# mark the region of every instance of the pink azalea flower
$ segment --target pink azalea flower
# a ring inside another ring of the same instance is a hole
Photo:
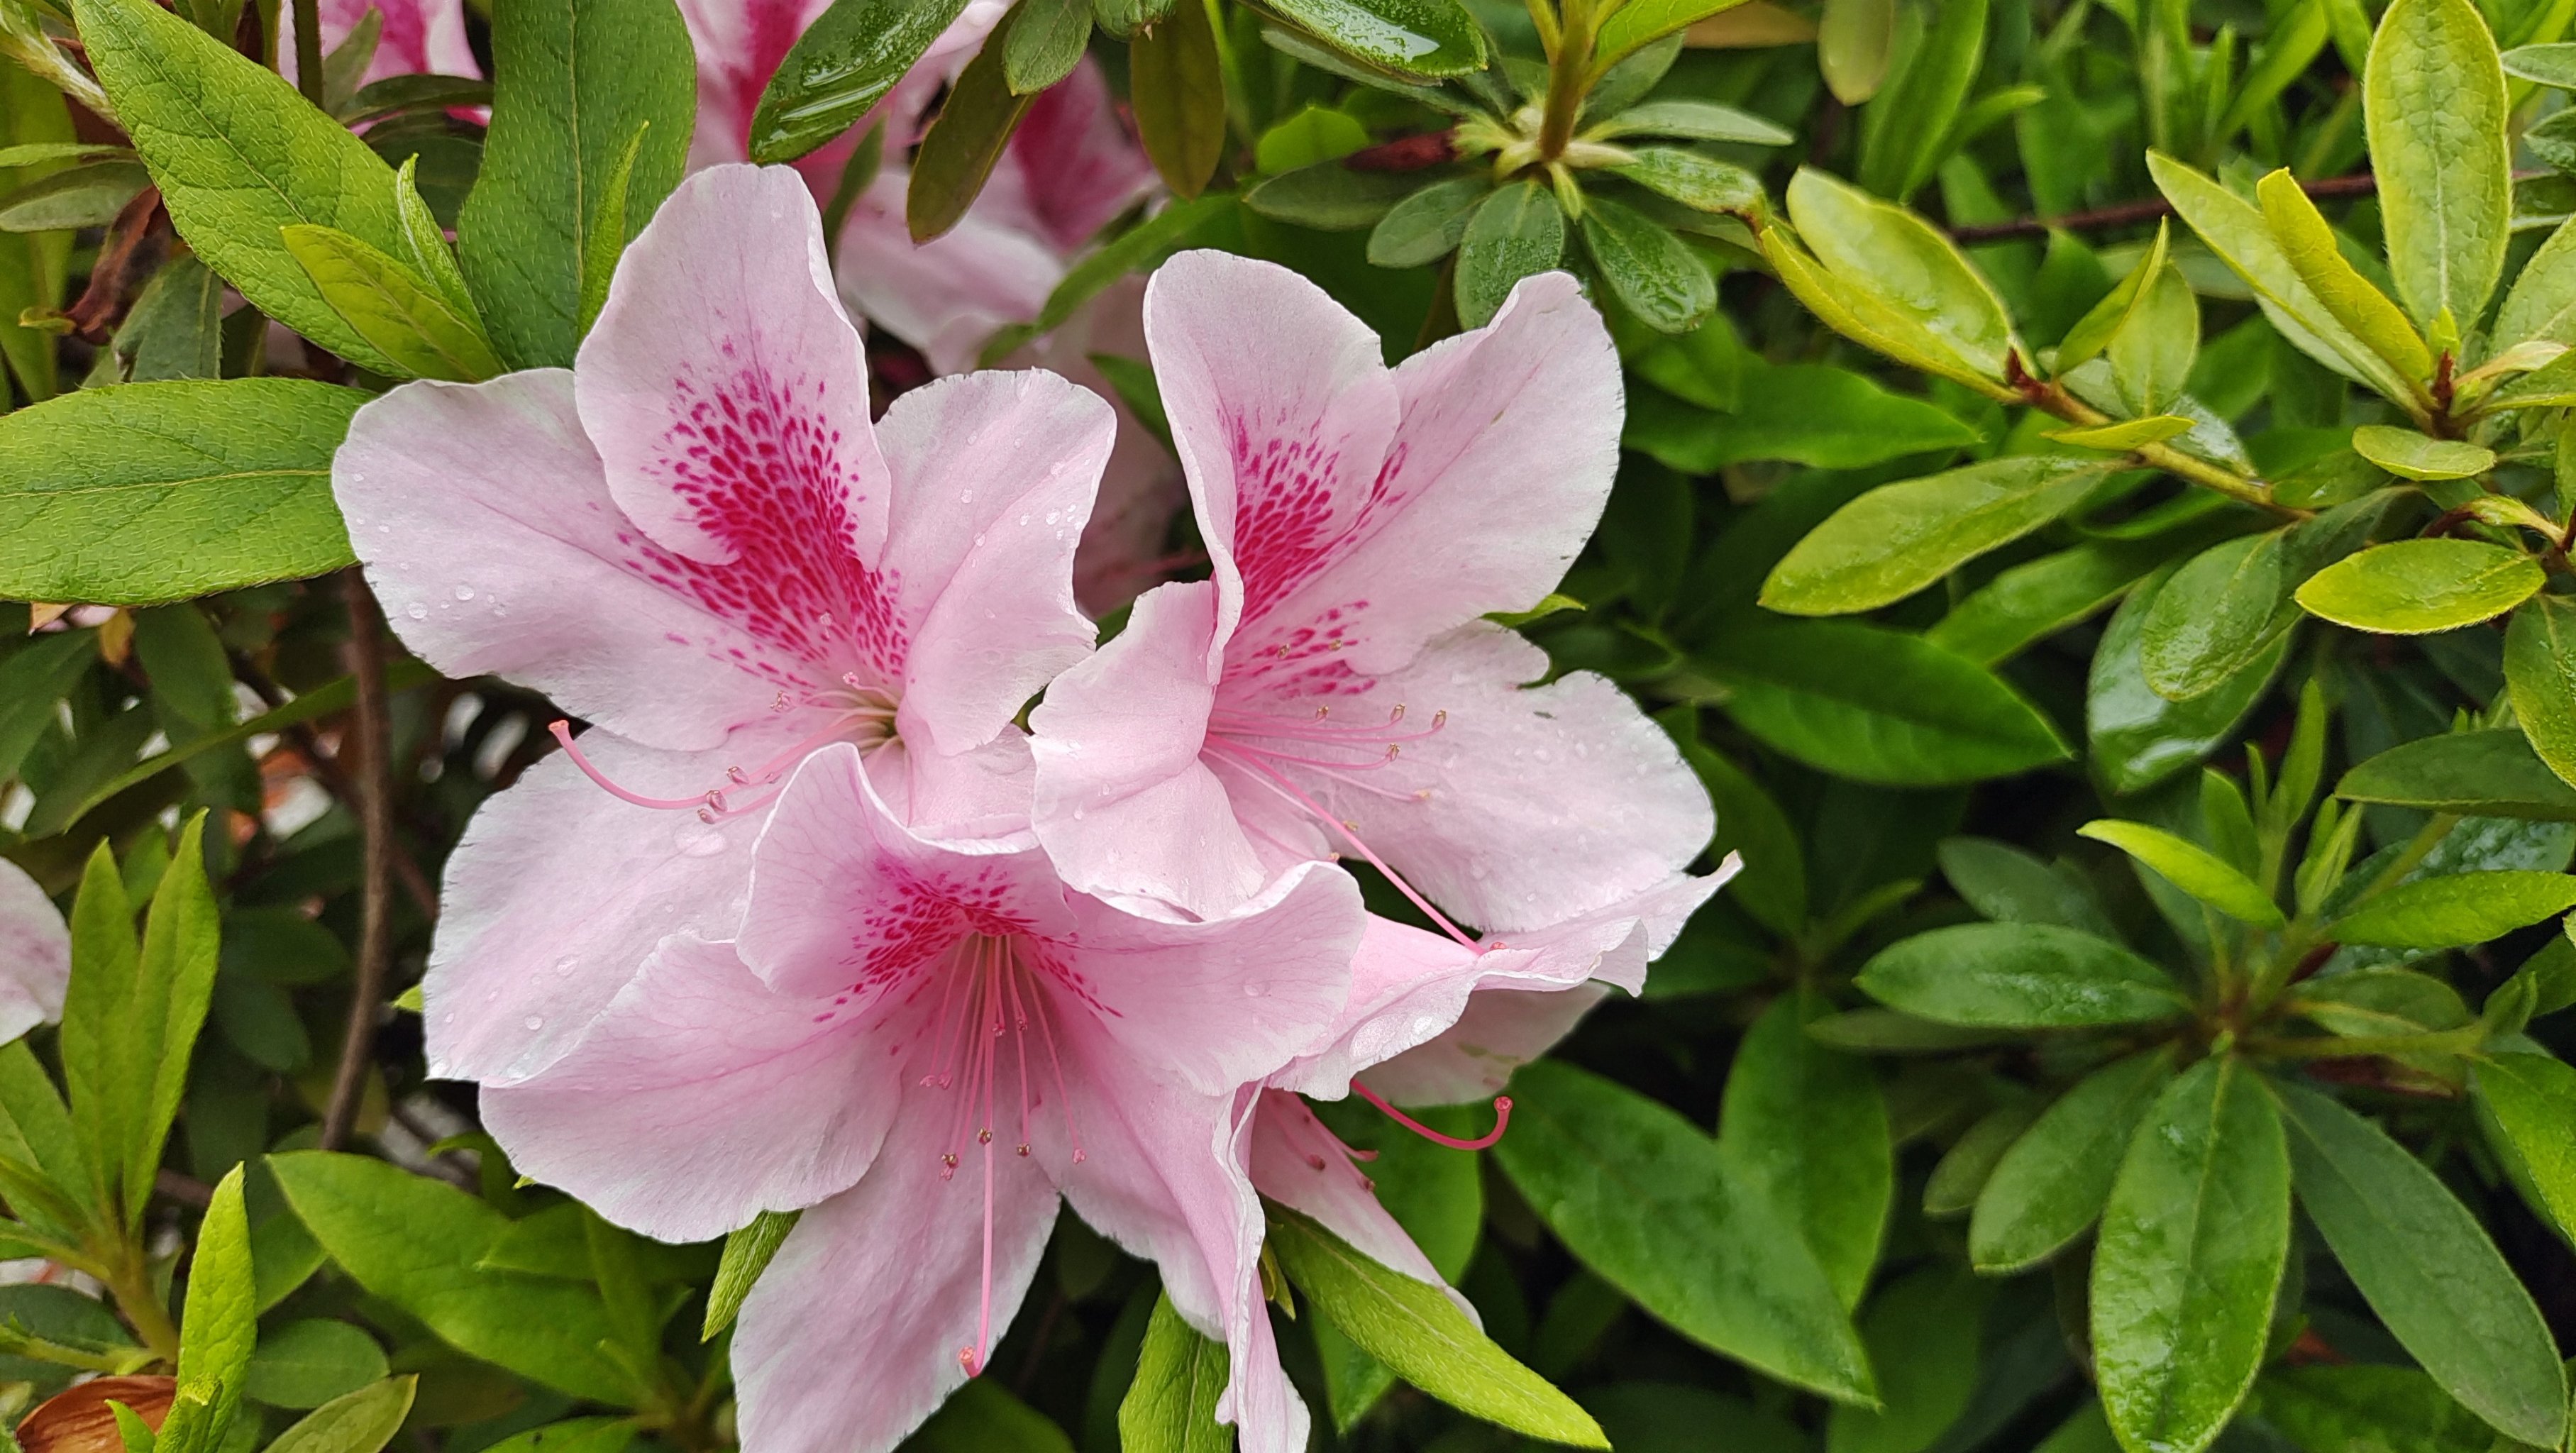
[[[1290,870],[1233,916],[1194,924],[1140,917],[1066,889],[1030,834],[947,840],[904,825],[854,747],[841,743],[809,757],[786,790],[759,845],[739,942],[673,937],[571,1050],[542,1076],[483,1094],[484,1119],[522,1170],[574,1193],[615,1221],[669,1240],[703,1238],[746,1223],[758,1210],[810,1206],[743,1307],[733,1346],[744,1447],[763,1453],[889,1449],[983,1361],[1028,1287],[1062,1195],[1094,1227],[1157,1263],[1177,1310],[1243,1358],[1225,1407],[1250,1453],[1303,1449],[1305,1415],[1268,1356],[1257,1263],[1264,1216],[1243,1164],[1253,1092],[1247,1088],[1321,1040],[1346,1000],[1363,912],[1350,877],[1317,864]]]
[[[1150,283],[1145,330],[1215,578],[1161,586],[1139,599],[1125,632],[1055,681],[1032,721],[1038,758],[1035,829],[1070,884],[1086,892],[1222,914],[1291,863],[1351,852],[1379,865],[1464,944],[1443,910],[1489,930],[1534,929],[1607,908],[1672,876],[1700,853],[1713,828],[1707,798],[1666,736],[1606,679],[1578,672],[1539,688],[1545,654],[1483,615],[1531,606],[1553,587],[1597,522],[1614,472],[1622,408],[1617,360],[1600,320],[1564,273],[1525,280],[1488,327],[1442,342],[1390,371],[1367,327],[1286,268],[1210,252],[1189,252],[1167,263]]]
[[[16,1039],[40,1024],[57,1022],[61,1017],[70,969],[70,938],[65,920],[41,887],[18,865],[0,859],[0,1044]]]
[[[478,78],[483,73],[467,38],[462,0],[319,0],[319,14],[323,54],[327,55],[348,39],[371,9],[383,17],[376,51],[361,81],[364,85],[395,76],[430,73]],[[279,10],[279,51],[282,71],[289,80],[296,78],[292,6]]]
[[[556,1057],[669,935],[693,928],[721,938],[738,918],[752,841],[794,763],[832,741],[858,744],[884,796],[911,821],[961,832],[1024,822],[1028,753],[1013,717],[1050,677],[1089,651],[1093,630],[1070,598],[1070,562],[1110,440],[1111,414],[1098,399],[1043,373],[965,375],[907,393],[873,426],[859,340],[828,284],[816,208],[790,170],[724,166],[687,180],[628,251],[574,370],[532,370],[474,386],[413,382],[362,409],[335,463],[335,490],[368,575],[405,643],[451,676],[499,675],[535,688],[599,727],[576,748],[545,759],[477,816],[451,861],[425,998],[432,1071],[488,1083],[526,1077]]]

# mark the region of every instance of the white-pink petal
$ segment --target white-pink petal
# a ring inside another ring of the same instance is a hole
[[[42,888],[18,865],[0,859],[0,1043],[16,1039],[38,1025],[60,1020],[70,969],[70,940],[66,921]]]

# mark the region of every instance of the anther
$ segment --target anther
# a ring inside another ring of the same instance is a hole
[[[970,1379],[979,1375],[981,1369],[979,1356],[973,1347],[960,1347],[958,1354],[958,1361],[965,1375]]]
[[[1019,1157],[1026,1158],[1030,1156],[1031,1152],[1031,1146],[1025,1142],[1018,1145],[1016,1149],[1016,1153]]]
[[[978,1144],[987,1145],[992,1144],[993,1134],[989,1127],[978,1131]]]

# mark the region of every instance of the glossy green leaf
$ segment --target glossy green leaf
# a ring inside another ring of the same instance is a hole
[[[799,36],[761,94],[749,131],[749,156],[763,164],[792,160],[838,137],[887,96],[963,10],[966,0],[837,0]]]
[[[1205,188],[1223,151],[1227,132],[1224,78],[1205,3],[1177,0],[1167,16],[1137,29],[1130,45],[1132,103],[1142,144],[1167,186],[1184,199],[1195,197]]]
[[[2576,602],[2544,594],[2514,614],[2506,635],[2505,662],[2506,680],[2517,720],[2536,753],[2564,780],[2576,784]]]
[[[1822,1009],[1822,1001],[1784,993],[1745,1034],[1728,1074],[1716,1137],[1721,1158],[1737,1182],[1767,1195],[1785,1222],[1798,1227],[1846,1307],[1857,1305],[1877,1259],[1891,1197],[1894,1163],[1884,1100],[1867,1061],[1826,1047],[1806,1034],[1804,1025]]]
[[[267,1453],[379,1453],[400,1429],[412,1407],[418,1380],[417,1373],[392,1377],[332,1400],[289,1427],[268,1445]]]
[[[2498,1430],[2525,1442],[2554,1446],[2566,1435],[2569,1387],[2549,1333],[2531,1299],[2476,1220],[2429,1169],[2375,1126],[2322,1093],[2285,1083],[2278,1088],[2287,1122],[2297,1197],[2352,1281],[2395,1338],[2447,1391]]]
[[[1990,7],[1986,0],[1954,0],[1939,7],[1899,69],[1892,73],[1885,89],[1869,102],[1862,115],[1859,180],[1866,188],[1882,196],[1902,200],[1928,181],[1946,153],[1984,59]]]
[[[2263,214],[2282,253],[2331,316],[2402,376],[2412,381],[2432,378],[2434,362],[2423,340],[2405,314],[2343,256],[2332,228],[2286,168],[2269,173],[2256,188]]]
[[[1647,147],[1636,150],[1629,161],[1615,165],[1610,170],[1654,192],[1701,211],[1751,216],[1760,214],[1767,200],[1758,176],[1742,168],[1694,152],[1670,147]]]
[[[2210,693],[2250,662],[2297,618],[2289,597],[2298,582],[2290,580],[2286,530],[2223,541],[2186,562],[2151,597],[2140,622],[2140,658],[2147,683],[2168,700],[2186,701]]]
[[[1419,267],[1437,262],[1461,245],[1478,205],[1491,189],[1488,183],[1480,177],[1460,177],[1434,183],[1415,191],[1387,209],[1373,227],[1366,249],[1370,263],[1385,268]]]
[[[1858,106],[1874,97],[1887,77],[1897,36],[1898,12],[1893,0],[1826,0],[1818,24],[1818,63],[1821,74],[1836,99],[1847,106]]]
[[[459,314],[451,302],[402,262],[337,229],[298,224],[281,229],[285,245],[325,299],[351,327],[408,376],[471,382],[496,376],[505,369],[474,316]]]
[[[1738,724],[1764,743],[1813,766],[1868,781],[1896,785],[1935,785],[2005,775],[2063,759],[2067,749],[2053,726],[2026,700],[1992,673],[1915,637],[1856,623],[1811,621],[1734,627],[1705,643],[1696,662],[1729,689],[1725,707]]]
[[[2534,340],[2576,344],[2576,226],[2561,224],[2523,267],[2496,313],[2493,336],[2500,351]]]
[[[1574,1255],[1661,1320],[1690,1339],[1787,1381],[1844,1401],[1865,1402],[1875,1394],[1861,1344],[1824,1273],[1795,1229],[1781,1221],[1768,1202],[1729,1176],[1715,1143],[1666,1107],[1595,1076],[1550,1060],[1524,1066],[1513,1081],[1516,1109],[1512,1129],[1492,1152],[1527,1202]]]
[[[2204,1059],[2165,1088],[2129,1145],[2102,1216],[2090,1286],[2092,1344],[2102,1401],[2125,1445],[2197,1453],[2220,1435],[2260,1369],[2290,1241],[2290,1169],[2281,1119],[2261,1077],[2233,1057]]]
[[[368,398],[358,391],[299,379],[152,382],[76,393],[0,417],[0,595],[22,599],[142,604],[186,598],[264,581],[318,575],[350,563],[350,548],[330,490],[329,464],[354,410]]]
[[[2011,844],[1978,837],[1953,837],[1940,843],[1936,860],[1954,891],[1988,920],[2006,923],[2036,923],[2076,929],[2116,942],[2119,935],[2102,910],[2080,871],[2068,866],[2053,866]]]
[[[2145,254],[2119,282],[2066,330],[2058,346],[2056,365],[2061,374],[2100,354],[2123,329],[2141,305],[2151,286],[2164,275],[2170,258],[2171,228],[2161,223]]]
[[[1926,633],[1925,639],[1986,666],[2009,658],[2061,628],[2087,618],[2131,592],[2130,588],[2168,559],[2193,548],[2192,536],[2168,540],[2091,542],[2007,568],[1958,603]],[[2136,675],[2134,622],[2129,643],[2128,671]]]
[[[1865,278],[1845,277],[1802,249],[1782,227],[1765,226],[1756,235],[1764,256],[1783,285],[1804,305],[1835,330],[1899,362],[1999,398],[2013,397],[1979,359],[1964,353],[1925,324],[1922,319],[1872,289]]]
[[[957,77],[915,155],[905,201],[906,226],[916,246],[942,235],[958,224],[981,191],[1010,138],[1035,99],[1012,94],[1002,73],[1009,17]],[[1184,102],[1177,88],[1206,80],[1197,68],[1201,60],[1212,66],[1212,55],[1188,38],[1205,30],[1192,27],[1178,8],[1158,28],[1159,39],[1139,42],[1135,62],[1140,69],[1139,126],[1160,168],[1175,162],[1169,148],[1182,140],[1170,127],[1198,123],[1194,100],[1186,116],[1169,109]],[[1189,181],[1182,172],[1165,171],[1166,182],[1191,197],[1204,185],[1205,173]],[[1186,76],[1174,74],[1175,65],[1189,69]]]
[[[2371,48],[2365,82],[2367,131],[2392,276],[2411,315],[2427,328],[2446,310],[2464,326],[2482,316],[2505,260],[2512,206],[2506,85],[2494,40],[2472,0],[2395,0],[2382,17]]]
[[[702,1322],[701,1340],[710,1340],[733,1324],[743,1302],[803,1213],[764,1211],[755,1216],[750,1224],[727,1235]]]
[[[1755,358],[1738,359],[1736,395],[1729,413],[1715,413],[1666,401],[1659,392],[1632,391],[1623,438],[1624,444],[1686,473],[1706,473],[1749,460],[1785,460],[1828,469],[1859,468],[1913,455],[1945,453],[1977,442],[1976,432],[1953,414],[1925,400],[1888,391],[1860,373],[1826,364],[1769,364]],[[1662,382],[1652,358],[1633,364],[1648,380]]]
[[[2052,1103],[2000,1157],[1977,1199],[1968,1232],[1971,1261],[1981,1272],[1998,1273],[2020,1270],[2052,1256],[2080,1236],[2101,1215],[2132,1137],[2175,1073],[2171,1050],[2160,1049],[2128,1057],[2093,1072]]]
[[[1228,1349],[1189,1328],[1164,1295],[1156,1298],[1134,1377],[1117,1411],[1121,1453],[1231,1453],[1234,1430],[1214,1420],[1215,1407],[1228,1382]]]
[[[2170,262],[2146,281],[2136,305],[2106,343],[2104,356],[2111,373],[2112,386],[2126,414],[2144,420],[2187,405],[2182,394],[2199,351],[2199,303],[2178,267]]]
[[[2576,1121],[2576,1068],[2549,1055],[2510,1052],[2491,1054],[2476,1066],[2473,1082],[2480,1122],[2489,1144],[2533,1208],[2551,1221],[2562,1237],[2576,1238],[2576,1139],[2566,1132]]]
[[[1878,1377],[1882,1404],[1875,1409],[1841,1404],[1827,1410],[1825,1453],[1915,1453],[1939,1443],[1968,1410],[1979,1388],[1980,1338],[1977,1331],[1988,1300],[1987,1288],[1953,1265],[1920,1269],[1878,1290],[1861,1316],[1860,1329]]]
[[[1900,940],[1872,956],[1855,979],[1856,986],[1888,1006],[1937,1022],[1974,1027],[2029,1029],[2086,1027],[2151,1022],[2181,1015],[2187,1005],[2164,969],[2090,933],[2044,924],[1981,923],[1938,928]]]
[[[2016,456],[1982,462],[1919,479],[1880,486],[1841,508],[1798,543],[1764,581],[1760,602],[1765,608],[1797,615],[1833,615],[1869,610],[1892,603],[1933,584],[1968,561],[2039,528],[2074,507],[2110,466],[2054,456]]]
[[[1796,134],[1765,117],[1711,101],[1688,98],[1662,98],[1630,106],[1589,127],[1586,134],[1590,139],[1605,140],[1636,136],[1652,136],[1766,146],[1792,145]]]
[[[2437,978],[2393,965],[2347,969],[2302,981],[2289,1003],[2293,1010],[2335,1034],[2373,1037],[2417,1034],[2459,1027],[2471,1019],[2457,992]]]
[[[2444,480],[2469,478],[2493,468],[2496,455],[2484,447],[2456,440],[2436,440],[2410,429],[2379,425],[2366,425],[2354,430],[2353,447],[2358,454],[2388,472],[2416,480]]]
[[[2085,448],[2115,452],[2126,452],[2188,434],[2198,426],[2198,421],[2186,416],[2159,414],[2100,426],[2054,430],[2047,432],[2051,439]]]
[[[1009,91],[1017,95],[1036,95],[1065,78],[1080,62],[1091,34],[1093,11],[1087,0],[1022,0],[1005,41],[1004,72]]]
[[[1716,286],[1705,262],[1669,230],[1634,210],[1606,199],[1589,200],[1579,226],[1588,254],[1613,295],[1630,314],[1661,333],[1685,333],[1703,323],[1716,306]]]
[[[2415,538],[2375,546],[2326,567],[2301,585],[2294,597],[2310,613],[2354,628],[2386,634],[2416,634],[2455,629],[2493,618],[2535,595],[2546,581],[2539,562],[2516,550],[2483,542],[2446,538]]]
[[[371,1293],[399,1307],[456,1349],[575,1396],[625,1406],[636,1394],[629,1376],[601,1349],[614,1335],[598,1290],[585,1284],[478,1268],[485,1251],[511,1224],[502,1214],[452,1186],[364,1157],[318,1151],[273,1156],[269,1163],[297,1216],[347,1274]]]
[[[1336,160],[1324,160],[1265,178],[1242,195],[1245,207],[1266,217],[1322,231],[1348,231],[1375,227],[1399,204],[1418,194],[1418,179],[1405,174],[1351,170]],[[1463,234],[1465,213],[1462,209],[1457,216],[1459,233]]]
[[[1940,1219],[1970,1213],[2000,1160],[2036,1119],[2039,1106],[2017,1101],[1991,1110],[1973,1122],[1946,1151],[1926,1180],[1922,1205],[1924,1215]]]
[[[1555,268],[1564,253],[1566,220],[1553,191],[1534,181],[1522,181],[1495,191],[1480,203],[1467,225],[1459,249],[1455,280],[1457,310],[1463,327],[1480,327],[1490,320],[1520,279]]]
[[[2194,842],[2144,823],[2103,818],[2080,827],[2079,835],[2112,844],[2196,899],[2236,919],[2261,927],[2278,928],[2285,922],[2283,914],[2264,889],[2232,865]]]
[[[2257,1385],[2257,1409],[2264,1421],[2305,1453],[2359,1453],[2379,1449],[2408,1453],[2505,1453],[2493,1429],[2444,1391],[2439,1383],[2418,1369],[2389,1365],[2316,1363],[2272,1368]]]
[[[2427,949],[2480,943],[2576,906],[2576,876],[2553,872],[2493,871],[2414,879],[2381,891],[2326,927],[2329,936],[2344,943]]]
[[[1801,169],[1785,193],[1789,213],[1805,243],[1837,278],[1867,289],[1932,336],[1985,377],[2002,378],[2006,353],[2017,347],[2001,298],[1953,243],[1914,214],[1815,169]]]
[[[1274,1203],[1269,1208],[1269,1249],[1315,1311],[1350,1340],[1411,1385],[1477,1417],[1528,1435],[1580,1447],[1607,1449],[1609,1445],[1588,1413],[1496,1346],[1439,1289],[1378,1264],[1308,1218]]]
[[[390,168],[368,145],[308,105],[278,76],[147,0],[77,0],[74,11],[87,52],[160,190],[174,225],[202,259],[263,313],[355,363],[384,370],[390,362],[340,317],[283,245],[279,229],[296,223],[333,227],[397,256],[404,243]]]
[[[281,1325],[262,1337],[246,1371],[245,1392],[249,1400],[276,1407],[311,1410],[383,1379],[387,1373],[387,1359],[373,1336],[352,1323],[322,1318],[310,1318]]]
[[[2576,792],[2537,755],[2522,731],[2507,728],[2463,732],[2417,739],[2378,754],[2350,769],[2335,787],[2335,794],[2348,800],[2453,813],[2576,822]]]
[[[1612,11],[1599,28],[1594,60],[1596,68],[1605,69],[1655,41],[1741,4],[1745,0],[1631,0]]]
[[[184,1386],[205,1386],[215,1390],[203,1413],[187,1417],[175,1406],[160,1432],[165,1453],[208,1453],[220,1446],[240,1407],[257,1338],[256,1288],[243,1195],[243,1171],[237,1165],[218,1185],[200,1227],[192,1259],[181,1324],[182,1338],[177,1375]]]
[[[1279,0],[1269,8],[1332,48],[1366,65],[1406,76],[1433,78],[1458,75],[1482,69],[1488,60],[1483,33],[1467,10],[1455,0]]]
[[[0,231],[23,233],[107,226],[151,181],[146,168],[139,162],[119,159],[94,162],[54,173],[0,198]]]

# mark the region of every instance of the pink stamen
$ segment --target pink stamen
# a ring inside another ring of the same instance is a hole
[[[1462,946],[1479,953],[1482,948],[1379,857],[1357,834],[1355,827],[1331,814],[1268,765],[1213,734],[1206,741],[1206,749],[1254,775],[1254,779],[1329,825],[1437,926]]]
[[[722,812],[723,806],[720,793],[711,791],[687,798],[664,799],[645,796],[620,786],[594,766],[576,744],[566,720],[557,720],[547,728],[576,766],[596,784],[621,800],[646,808],[674,810],[711,806]]]
[[[1353,1091],[1403,1127],[1432,1142],[1453,1149],[1471,1151],[1488,1148],[1500,1140],[1508,1127],[1513,1101],[1507,1096],[1499,1096],[1492,1102],[1498,1118],[1492,1131],[1473,1140],[1456,1138],[1435,1130],[1412,1118],[1363,1084],[1355,1080],[1350,1084]]]

